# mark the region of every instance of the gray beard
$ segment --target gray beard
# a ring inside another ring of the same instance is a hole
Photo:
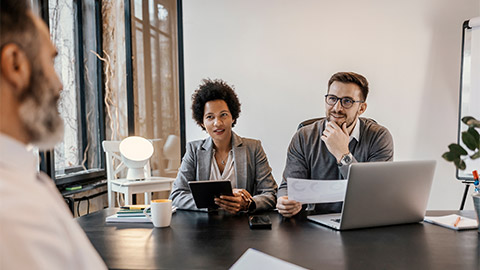
[[[48,85],[48,80],[44,75],[42,71],[37,70],[33,70],[29,88],[25,90],[26,92],[25,96],[23,96],[19,110],[20,118],[29,138],[29,142],[41,150],[46,150],[51,149],[59,142],[63,139],[64,127],[63,119],[61,117],[58,111],[58,95],[56,95],[55,90]]]
[[[56,107],[44,107],[40,106],[31,100],[28,100],[22,104],[19,110],[21,119],[28,134],[30,139],[30,143],[42,150],[47,150],[51,149],[59,142],[63,139],[64,129],[63,121],[57,111]]]

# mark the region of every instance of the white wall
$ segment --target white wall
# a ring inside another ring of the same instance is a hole
[[[204,77],[221,78],[234,85],[242,105],[242,112],[234,131],[243,136],[261,139],[276,178],[280,183],[285,161],[287,147],[298,123],[305,119],[324,115],[324,96],[329,76],[338,71],[354,71],[365,75],[369,81],[371,90],[368,100],[368,109],[364,115],[375,119],[391,131],[395,142],[395,160],[434,159],[438,161],[434,184],[428,209],[458,209],[464,186],[456,180],[454,166],[442,160],[441,154],[446,151],[449,143],[456,141],[461,44],[461,31],[463,21],[480,15],[480,0],[414,0],[396,1],[374,0],[317,1],[257,0],[230,1],[224,0],[184,0],[184,26],[186,121],[187,141],[207,137],[191,118],[191,95]],[[467,203],[467,209],[473,209],[471,198]]]

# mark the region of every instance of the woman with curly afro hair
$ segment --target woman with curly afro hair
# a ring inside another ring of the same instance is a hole
[[[231,213],[248,212],[271,209],[275,208],[277,186],[272,174],[266,155],[261,145],[260,141],[239,136],[232,131],[241,112],[241,105],[235,92],[227,83],[221,80],[215,80],[205,79],[192,96],[192,112],[193,118],[201,128],[210,135],[207,139],[189,142],[170,196],[174,205],[181,209],[198,210],[193,199],[188,183],[189,181],[210,180],[230,180],[233,190],[233,196],[221,196],[214,200],[218,207]]]

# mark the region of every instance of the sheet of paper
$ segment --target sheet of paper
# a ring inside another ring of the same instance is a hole
[[[249,248],[235,263],[230,269],[231,270],[256,269],[266,269],[285,270],[289,269],[294,270],[301,270],[305,269],[294,264],[284,261],[272,256],[266,254],[251,248]]]
[[[288,198],[302,203],[322,203],[339,202],[344,200],[348,180],[310,180],[291,178],[287,178],[288,190]]]

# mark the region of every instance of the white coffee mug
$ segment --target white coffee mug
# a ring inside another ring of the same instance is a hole
[[[152,222],[155,227],[166,227],[170,226],[171,219],[172,213],[172,201],[167,199],[156,199],[158,200],[153,200],[151,201],[151,205],[144,209],[144,212],[145,216],[149,218]],[[150,213],[146,212],[150,209]]]

